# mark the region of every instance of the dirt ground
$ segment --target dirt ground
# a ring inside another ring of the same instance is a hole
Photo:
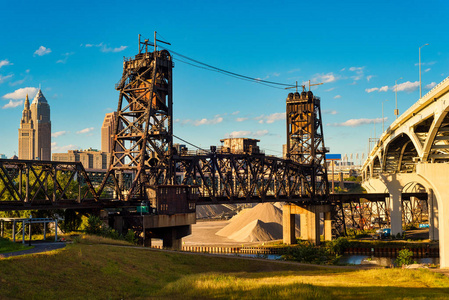
[[[224,246],[222,247],[240,246],[244,245],[245,246],[258,245],[262,243],[258,242],[239,242],[214,234],[231,222],[229,221],[202,221],[192,225],[192,234],[183,238],[182,241],[184,246]],[[163,241],[154,239],[152,241],[152,245],[161,245]]]

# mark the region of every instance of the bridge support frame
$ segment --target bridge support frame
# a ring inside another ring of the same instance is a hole
[[[293,204],[285,204],[283,207],[283,242],[286,244],[292,244],[296,243],[295,230],[295,215],[300,213],[301,217],[300,219],[301,227],[301,239],[307,240],[316,245],[320,245],[320,235],[321,231],[320,220],[320,215],[324,213],[324,238],[327,242],[332,239],[332,205],[310,205],[300,206]]]

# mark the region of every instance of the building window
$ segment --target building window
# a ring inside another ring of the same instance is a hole
[[[22,136],[29,136],[29,133],[22,133]]]

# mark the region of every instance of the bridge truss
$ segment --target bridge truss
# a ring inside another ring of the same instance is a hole
[[[72,207],[80,208],[96,206],[98,202],[97,194],[93,186],[87,173],[84,169],[81,163],[22,160],[14,160],[0,159],[0,198],[2,210],[43,209],[52,209]]]

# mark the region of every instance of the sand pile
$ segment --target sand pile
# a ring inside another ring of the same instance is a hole
[[[243,210],[231,219],[229,224],[215,234],[222,236],[241,242],[269,241],[270,240],[282,239],[283,232],[282,227],[282,210],[271,203],[262,203],[252,208]],[[296,218],[296,235],[299,236],[299,215]]]
[[[230,208],[222,205],[201,205],[196,207],[196,215],[197,219],[212,218],[220,218],[228,215],[232,215],[236,213]]]

